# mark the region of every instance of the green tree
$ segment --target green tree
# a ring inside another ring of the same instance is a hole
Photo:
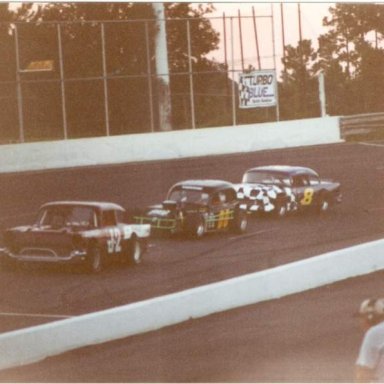
[[[384,104],[384,98],[379,90],[384,81],[383,69],[383,50],[381,46],[383,41],[384,21],[383,5],[374,4],[358,4],[338,3],[329,9],[331,16],[324,18],[323,24],[331,29],[319,38],[319,60],[316,66],[324,71],[326,78],[326,87],[329,112],[337,114],[347,114],[369,112],[374,112],[380,110]]]
[[[282,73],[282,83],[279,88],[280,102],[281,119],[294,119],[318,116],[319,110],[317,94],[315,90],[317,85],[315,77],[312,68],[313,64],[317,58],[317,54],[313,48],[310,40],[303,40],[295,47],[289,45],[285,47],[286,54],[282,61],[284,65],[284,70]]]

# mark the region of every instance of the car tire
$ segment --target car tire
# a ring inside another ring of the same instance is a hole
[[[319,199],[319,202],[317,206],[317,213],[321,214],[327,212],[329,208],[329,201],[328,197],[324,194],[322,194]]]
[[[248,222],[247,211],[241,209],[237,209],[235,212],[231,227],[232,232],[239,234],[245,233],[247,229],[248,225]]]
[[[205,233],[205,226],[204,219],[199,215],[194,215],[186,218],[187,222],[186,220],[187,226],[187,232],[190,237],[197,239],[199,239],[203,237]]]
[[[134,236],[129,242],[128,248],[128,252],[127,256],[128,262],[131,265],[137,265],[141,263],[142,261],[143,251],[143,247],[140,241],[137,237]]]
[[[89,250],[87,257],[86,262],[87,271],[91,273],[99,273],[102,271],[103,267],[103,261],[102,252],[99,246],[95,245],[92,245]]]
[[[276,202],[275,209],[274,213],[276,218],[282,218],[286,216],[288,211],[287,207],[287,203],[285,201],[281,201],[281,200]]]

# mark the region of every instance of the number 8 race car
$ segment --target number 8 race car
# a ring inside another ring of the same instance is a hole
[[[247,217],[245,209],[240,207],[240,203],[236,197],[236,190],[232,184],[224,181],[216,180],[186,180],[178,183],[171,187],[168,193],[167,198],[162,204],[151,206],[141,215],[135,216],[136,222],[141,224],[145,223],[150,224],[153,231],[173,234],[180,233],[188,234],[196,238],[202,237],[205,233],[225,230],[229,230],[239,233],[245,232],[247,227]]]
[[[91,272],[99,272],[106,262],[116,259],[124,263],[138,264],[146,247],[146,241],[150,234],[150,225],[136,225],[124,224],[120,219],[125,210],[117,204],[104,202],[53,202],[45,204],[40,208],[35,225],[18,227],[6,230],[4,234],[5,248],[1,250],[2,261],[6,263],[30,261],[39,262],[64,263],[81,263]]]
[[[247,170],[243,176],[242,183],[235,185],[238,199],[242,201],[248,212],[253,213],[260,213],[269,212],[274,213],[278,216],[283,216],[288,212],[309,209],[319,212],[323,212],[328,210],[329,206],[341,202],[342,198],[340,183],[329,180],[320,179],[319,175],[313,170],[307,167],[271,165],[273,166],[263,166],[257,167]]]

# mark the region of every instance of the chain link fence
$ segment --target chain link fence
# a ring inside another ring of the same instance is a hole
[[[152,132],[160,130],[158,112],[159,100],[155,58],[154,36],[156,32],[155,20],[121,21],[53,22],[0,24],[0,97],[2,104],[0,111],[0,143],[25,142]],[[170,88],[172,112],[172,126],[174,130],[264,122],[278,120],[276,108],[259,108],[251,110],[241,110],[238,106],[237,83],[233,81],[245,69],[235,65],[239,58],[234,52],[234,28],[241,28],[240,19],[230,17],[222,19],[220,33],[226,53],[231,58],[223,63],[198,57],[195,53],[199,28],[198,21],[189,19],[167,20],[168,44],[179,49],[169,51]],[[317,85],[315,83],[308,94],[312,110],[307,117],[320,116]],[[260,69],[260,57],[255,57],[253,69]],[[289,110],[289,104],[281,107],[284,120],[284,111]],[[274,69],[275,62],[269,69]]]

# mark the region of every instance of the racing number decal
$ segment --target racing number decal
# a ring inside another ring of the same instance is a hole
[[[112,228],[114,229],[109,229],[109,233],[110,237],[107,242],[108,246],[108,253],[116,253],[121,252],[122,248],[121,247],[121,234],[118,228]]]
[[[312,188],[306,188],[304,191],[304,195],[302,200],[300,201],[301,205],[310,205],[312,202],[314,193],[314,189]]]
[[[230,213],[231,215],[231,210],[229,209],[225,209],[227,210],[221,210],[219,214],[217,227],[218,229],[222,229],[227,227],[229,223]]]

